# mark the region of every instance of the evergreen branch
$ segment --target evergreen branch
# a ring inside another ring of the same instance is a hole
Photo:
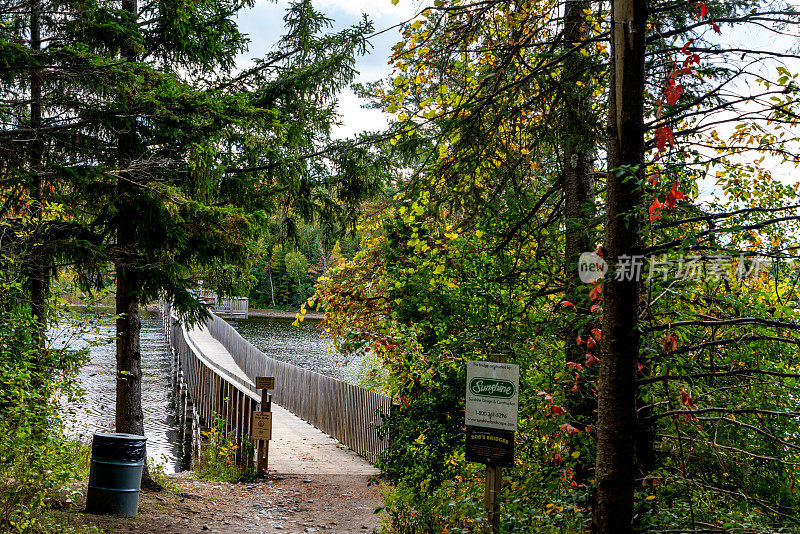
[[[720,449],[762,460],[780,463],[789,466],[795,466],[800,465],[800,462],[793,462],[770,456],[761,455],[728,445],[724,445],[710,441],[686,436],[680,437],[668,434],[656,434],[657,437],[671,439],[682,439],[696,443],[703,444],[716,449]]]

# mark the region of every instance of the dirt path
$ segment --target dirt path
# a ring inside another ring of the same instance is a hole
[[[350,534],[379,532],[381,518],[373,513],[375,508],[383,503],[377,487],[369,484],[369,477],[362,475],[292,475],[253,482],[236,484],[204,482],[184,478],[172,479],[180,493],[141,493],[139,514],[132,518],[121,518],[71,512],[71,522],[99,527],[103,532],[169,534],[216,532],[221,533],[303,533],[318,532]],[[83,508],[79,502],[75,508]]]
[[[383,499],[374,481],[379,472],[363,459],[337,441],[273,403],[273,439],[270,443],[268,478],[248,483],[219,483],[196,481],[187,473],[169,480],[176,486],[174,492],[157,493],[141,492],[139,512],[133,519],[82,514],[85,503],[79,502],[66,512],[71,522],[99,527],[103,532],[168,534],[213,532],[224,533],[293,533],[326,532],[341,534],[369,533],[380,530],[381,517],[374,514],[375,508],[382,505]]]

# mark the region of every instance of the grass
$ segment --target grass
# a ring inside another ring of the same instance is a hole
[[[165,491],[175,493],[179,491],[178,487],[174,483],[167,473],[166,470],[166,457],[163,457],[163,461],[159,462],[152,459],[148,459],[148,471],[151,479]]]

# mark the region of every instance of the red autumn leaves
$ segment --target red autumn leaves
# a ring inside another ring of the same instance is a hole
[[[691,39],[682,46],[681,51],[685,57],[679,67],[677,61],[669,74],[666,86],[664,90],[664,99],[658,99],[657,119],[661,119],[664,100],[668,106],[675,106],[685,91],[685,86],[679,81],[682,76],[692,74],[691,66],[700,63],[700,56],[690,50],[690,46],[695,42]],[[674,131],[664,122],[654,130],[654,141],[660,155],[669,146],[673,146],[675,142]],[[707,2],[698,2],[693,6],[698,9],[698,16],[703,19],[707,19],[715,33],[721,34],[720,28],[709,14]],[[693,0],[689,0],[690,6]]]
[[[674,352],[677,348],[678,344],[678,340],[677,335],[673,332],[668,332],[665,337],[663,344],[663,348],[664,352],[669,353]]]
[[[686,42],[682,48],[682,52],[686,57],[683,62],[684,74],[691,74],[690,65],[700,63],[700,57],[697,53],[692,53],[688,48],[694,43],[694,39],[690,39],[690,40]]]
[[[684,192],[678,190],[678,182],[672,184],[671,188],[664,202],[659,201],[658,196],[654,199],[649,208],[649,212],[650,222],[660,219],[662,214],[662,210],[669,210],[674,208],[678,200],[682,200],[687,198]]]
[[[699,55],[692,53],[688,48],[695,40],[690,40],[681,48],[686,57],[683,61],[681,66],[675,63],[668,76],[667,82],[664,92],[664,98],[657,101],[658,106],[656,114],[657,118],[661,118],[665,101],[668,106],[675,106],[685,91],[685,87],[680,81],[683,76],[692,74],[691,65],[700,62]],[[674,131],[665,123],[655,129],[654,134],[654,139],[659,155],[665,150],[667,145],[673,146],[675,142]]]
[[[545,401],[550,405],[550,410],[553,415],[562,415],[566,413],[564,409],[560,406],[555,404],[551,395],[546,392],[542,391],[538,393],[539,396],[543,396]]]
[[[674,66],[669,75],[665,93],[667,105],[674,106],[686,89],[679,81],[682,76],[692,72],[688,65],[699,62],[699,56],[690,52],[688,48],[694,41],[690,40],[683,46],[682,50],[687,57],[683,63],[683,67]],[[678,200],[686,199],[686,194],[678,189],[679,184],[674,182],[663,203],[656,195],[648,209],[650,223],[660,219],[664,210],[669,210],[674,208]],[[658,153],[656,160],[660,158],[668,145],[673,146],[675,142],[674,131],[665,122],[654,130],[654,139]],[[660,181],[659,172],[657,171],[648,176],[648,181],[651,186],[655,186]],[[657,118],[661,118],[664,101],[659,98],[657,113]]]
[[[706,2],[699,2],[695,4],[695,8],[699,8],[699,14],[701,18],[708,18],[708,10]],[[709,22],[716,34],[721,34],[720,28],[714,21],[713,17],[709,17]],[[692,0],[689,0],[690,4]]]

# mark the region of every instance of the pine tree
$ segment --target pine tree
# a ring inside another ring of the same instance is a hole
[[[304,0],[290,5],[286,19],[288,33],[278,50],[247,71],[233,74],[235,57],[246,48],[247,38],[236,28],[235,15],[253,0],[188,0],[150,3],[80,0],[73,2],[30,2],[21,21],[4,27],[2,56],[8,66],[3,94],[15,96],[20,87],[32,86],[34,98],[22,99],[32,118],[21,116],[12,105],[1,108],[4,130],[0,149],[7,153],[1,186],[10,192],[0,215],[19,215],[29,197],[42,206],[35,194],[44,177],[51,177],[48,200],[63,205],[63,215],[46,226],[47,233],[31,239],[31,251],[48,242],[47,262],[61,255],[78,270],[87,285],[113,267],[117,283],[117,377],[116,430],[143,434],[138,307],[163,291],[190,320],[202,318],[206,311],[190,293],[198,273],[207,273],[221,293],[231,293],[248,273],[248,247],[255,231],[254,220],[279,211],[284,218],[342,217],[334,197],[346,191],[335,169],[350,162],[346,152],[325,153],[335,115],[335,95],[354,75],[355,54],[365,52],[368,21],[334,35],[322,33],[332,23]],[[22,46],[15,40],[35,25],[39,15],[46,49],[34,52],[36,39]],[[34,137],[34,150],[18,150],[19,140]],[[9,14],[19,7],[7,3],[1,9]],[[41,260],[31,264],[41,271]]]
[[[229,76],[234,57],[243,47],[244,39],[230,18],[245,2],[188,2],[178,7],[150,7],[152,13],[137,13],[135,0],[125,4],[132,35],[146,45],[141,49],[120,47],[129,66],[149,73],[154,66],[139,60],[148,49],[168,63],[170,70],[158,69],[152,97],[167,110],[154,114],[128,90],[117,96],[124,115],[132,118],[120,128],[116,205],[111,220],[116,230],[117,244],[115,258],[117,273],[118,352],[117,431],[140,433],[141,408],[137,305],[163,290],[187,311],[197,311],[197,305],[186,291],[192,271],[202,265],[212,269],[228,263],[246,268],[246,246],[250,239],[250,225],[240,209],[272,209],[275,196],[261,196],[264,177],[261,169],[242,170],[226,176],[222,164],[234,162],[243,153],[269,163],[271,174],[281,176],[287,194],[281,197],[284,206],[296,206],[301,216],[313,216],[311,174],[321,172],[301,159],[297,151],[314,148],[315,141],[326,135],[334,118],[330,103],[338,89],[352,77],[353,53],[368,25],[326,39],[316,36],[329,22],[306,1],[291,5],[286,19],[290,33],[284,40],[291,67],[268,79],[269,62],[259,63],[256,69],[234,79]],[[172,74],[178,66],[201,74],[217,71],[227,80],[210,80],[198,91]],[[263,148],[266,138],[286,135],[295,152],[280,154]],[[176,103],[197,123],[188,125],[169,112]],[[242,270],[234,269],[235,276],[217,283],[219,293],[228,291]],[[172,41],[182,28],[192,39]],[[178,221],[169,211],[184,202]],[[223,23],[212,26],[205,23],[211,14]],[[150,33],[139,23],[147,19],[154,30]],[[270,120],[278,124],[278,132],[269,131]],[[180,143],[168,143],[173,135]],[[290,141],[300,139],[293,148]]]

